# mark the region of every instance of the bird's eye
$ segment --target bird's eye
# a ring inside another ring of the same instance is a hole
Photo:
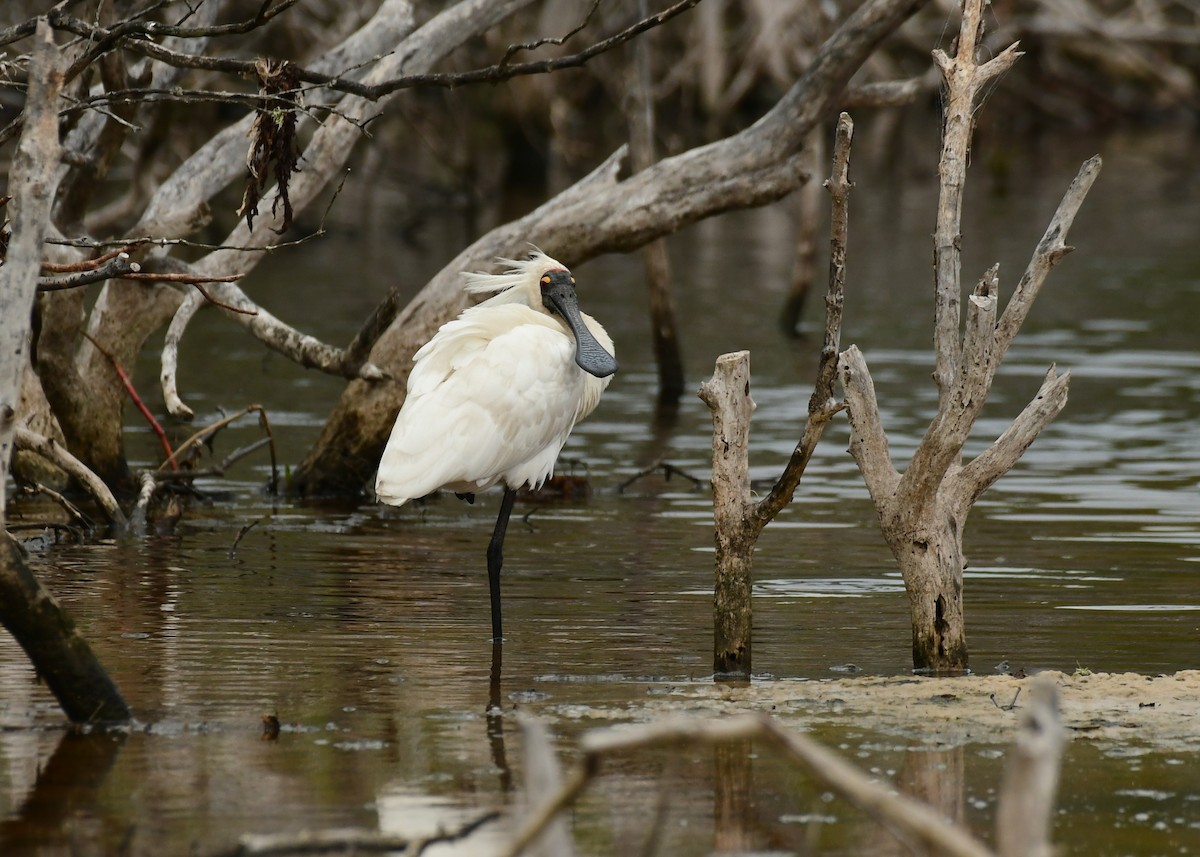
[[[575,284],[576,282],[575,278],[572,276],[570,279],[571,284]]]
[[[548,276],[543,276],[541,279],[541,283],[549,285],[551,282],[551,278]]]

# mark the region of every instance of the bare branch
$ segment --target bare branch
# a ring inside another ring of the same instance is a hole
[[[37,288],[38,292],[56,291],[73,289],[108,280],[130,277],[141,270],[140,265],[131,261],[127,253],[122,252],[98,267],[58,277],[39,277]]]
[[[959,357],[961,364],[957,369],[955,385],[944,407],[940,407],[925,433],[902,477],[900,490],[908,498],[926,498],[934,496],[950,468],[960,461],[962,450],[985,403],[991,386],[990,365],[989,361],[993,346],[998,287],[998,266],[994,266],[985,273],[968,302],[968,320]]]
[[[583,66],[592,59],[625,43],[648,30],[658,27],[697,4],[701,0],[681,0],[666,9],[645,18],[613,35],[571,55],[551,59],[514,64],[507,63],[515,51],[547,43],[560,43],[586,25],[587,21],[561,39],[548,38],[534,44],[511,46],[499,63],[465,72],[411,74],[371,83],[362,83],[346,77],[343,72],[329,73],[293,66],[299,81],[358,96],[373,101],[398,91],[416,87],[454,88],[468,84],[501,82],[515,77],[549,73]],[[134,52],[143,54],[168,65],[250,76],[254,74],[256,61],[187,54],[167,49],[146,38],[148,31],[165,35],[176,35],[190,28],[169,28],[149,22],[129,21],[108,30],[62,14],[51,20],[55,25],[92,40],[95,46],[74,64],[69,79],[101,55],[118,44]],[[195,35],[216,35],[219,27],[191,28]]]
[[[129,246],[120,248],[103,254],[97,257],[69,263],[55,263],[43,260],[41,267],[43,274],[53,274],[74,273],[94,270],[109,261],[118,257],[129,250]],[[47,243],[52,243],[51,239],[47,239]]]
[[[1013,45],[983,66],[977,65],[976,52],[982,38],[983,3],[964,3],[956,56],[952,59],[939,49],[932,54],[942,73],[947,91],[941,156],[939,163],[940,191],[934,239],[935,313],[935,379],[939,392],[939,412],[948,409],[960,366],[961,349],[960,330],[961,237],[959,233],[969,152],[974,125],[975,97],[988,80],[1012,65],[1020,55]]]
[[[219,277],[197,275],[194,285],[197,291],[184,299],[168,327],[161,358],[160,378],[168,412],[178,418],[189,420],[195,415],[180,399],[177,388],[178,350],[182,336],[195,313],[207,300],[243,323],[263,344],[303,366],[343,377],[375,381],[382,380],[386,375],[372,362],[361,362],[361,351],[354,353],[327,344],[287,324],[254,302],[236,285]],[[212,284],[212,288],[201,289],[200,282]]]
[[[599,5],[600,0],[593,0],[592,4],[582,21],[575,27],[560,37],[543,37],[530,42],[513,44],[508,47],[500,61],[499,65],[505,65],[512,56],[520,51],[531,51],[548,44],[560,46],[572,36],[582,31],[592,19]]]
[[[831,177],[823,183],[831,196],[831,227],[829,273],[826,300],[826,317],[824,339],[813,392],[808,407],[808,418],[802,439],[794,450],[783,472],[768,495],[754,507],[754,517],[765,525],[791,500],[827,424],[842,407],[835,395],[844,300],[849,194],[853,186],[848,177],[850,148],[853,136],[853,120],[844,111],[839,118],[836,132]]]
[[[138,537],[144,537],[146,532],[147,516],[150,502],[159,485],[154,473],[145,470],[140,477],[141,483],[137,500],[130,516],[130,531]]]
[[[253,120],[253,115],[248,115],[221,130],[195,152],[158,188],[138,224],[131,232],[142,235],[179,235],[191,233],[196,224],[205,220],[206,202],[243,174],[246,137]],[[400,51],[420,68],[427,52],[420,36],[414,32],[415,16],[409,0],[384,0],[377,12],[352,35],[323,54],[312,65],[313,71],[355,78],[357,71],[343,71],[349,64],[360,62],[361,57],[373,57],[391,51]],[[286,242],[272,242],[275,246],[286,246]]]
[[[123,532],[127,529],[128,523],[115,498],[105,483],[93,472],[55,440],[36,433],[22,426],[17,426],[15,432],[16,448],[33,452],[48,460],[76,480],[96,501],[103,511],[108,521],[116,531]]]
[[[851,345],[840,357],[839,370],[847,404],[851,431],[849,450],[858,465],[873,499],[877,502],[893,493],[900,477],[892,462],[888,449],[888,441],[882,423],[873,382],[862,354],[856,345]]]
[[[1023,454],[1045,428],[1059,414],[1066,404],[1070,377],[1070,371],[1057,375],[1052,365],[1036,396],[998,439],[960,471],[955,490],[958,504],[968,504],[961,508],[969,508],[987,488],[1014,466]]]
[[[1050,271],[1072,249],[1065,244],[1065,239],[1082,204],[1099,173],[1102,165],[1101,156],[1095,156],[1084,162],[1062,199],[1001,317],[996,329],[995,344],[992,350],[990,375],[994,376],[1003,358],[1023,323]]]

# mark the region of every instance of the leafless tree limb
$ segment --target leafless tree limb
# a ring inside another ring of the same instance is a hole
[[[35,453],[50,461],[78,482],[99,505],[114,530],[121,532],[127,530],[128,522],[117,501],[108,487],[101,479],[54,439],[37,434],[19,425],[15,432],[15,442],[17,448]]]
[[[112,279],[119,279],[133,275],[141,270],[140,264],[131,261],[127,253],[122,253],[98,267],[57,277],[51,276],[39,278],[37,288],[38,292],[69,290]]]

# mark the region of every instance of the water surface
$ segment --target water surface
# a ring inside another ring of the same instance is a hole
[[[265,496],[266,460],[249,460],[203,487],[210,500],[193,504],[173,533],[137,542],[54,547],[33,553],[33,567],[75,615],[138,715],[139,726],[126,736],[64,734],[59,713],[9,638],[0,639],[0,854],[215,854],[243,833],[351,826],[422,835],[509,803],[520,771],[515,709],[547,713],[569,749],[576,733],[674,683],[707,681],[711,668],[712,527],[709,491],[658,471],[617,488],[658,460],[706,480],[712,423],[702,402],[688,395],[670,420],[657,413],[638,258],[606,257],[578,267],[582,304],[614,334],[623,368],[591,420],[577,429],[560,470],[589,478],[591,497],[518,507],[505,552],[503,681],[492,684],[484,553],[499,496],[486,493],[471,507],[448,496],[396,510],[368,504],[291,503]],[[1049,363],[1073,372],[1068,409],[973,511],[966,534],[968,639],[973,670],[1054,668],[1159,673],[1200,666],[1200,244],[1196,244],[1198,172],[1185,140],[1105,142],[1105,168],[1070,236],[1077,249],[1055,272],[1009,356],[969,451],[982,450],[1034,393]],[[754,667],[759,680],[904,673],[911,669],[906,597],[838,423],[820,447],[794,502],[762,536],[756,558]],[[752,747],[668,759],[657,754],[615,765],[572,817],[584,853],[616,854],[642,849],[663,803],[661,854],[730,850],[841,854],[898,850],[851,809]],[[722,351],[750,348],[754,381],[753,476],[765,485],[780,471],[802,428],[818,341],[785,339],[774,327],[796,230],[789,208],[782,206],[707,221],[670,240],[691,387],[698,386]],[[937,396],[930,381],[929,238],[934,201],[931,177],[863,168],[853,197],[844,343],[862,347],[875,378],[894,455],[901,467],[925,429]],[[1069,855],[1184,854],[1200,850],[1200,753],[1074,741],[1068,750],[1055,838]],[[260,267],[250,290],[292,324],[342,343],[390,285],[416,289],[463,238],[450,226],[430,231],[426,248],[382,252],[348,229]],[[268,409],[286,462],[303,457],[342,383],[292,366],[207,312],[184,343],[181,388],[202,421],[254,401]],[[849,723],[817,735],[910,793],[924,793],[987,836],[1002,765],[1002,739],[942,747],[935,738],[883,736]],[[1000,260],[1003,296],[1010,291],[1075,169],[1093,151],[1060,141],[1023,154],[1006,195],[994,196],[981,175],[967,204],[964,279]],[[155,441],[131,416],[132,447],[149,462]],[[219,439],[222,454],[258,436],[250,424]],[[261,720],[274,713],[284,726],[277,740],[263,740]],[[138,369],[138,385],[150,392],[158,370],[150,358]],[[492,825],[475,844],[485,854],[503,833]],[[27,501],[19,513],[31,520],[46,511]]]

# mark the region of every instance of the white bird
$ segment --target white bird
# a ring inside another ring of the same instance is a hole
[[[522,261],[500,259],[509,266],[504,274],[467,273],[466,290],[473,294],[496,293],[443,326],[415,355],[405,398],[380,462],[375,488],[379,501],[397,506],[445,487],[472,501],[474,493],[502,483],[505,492],[487,553],[493,640],[502,640],[499,581],[505,533],[517,492],[522,486],[538,487],[552,474],[556,460],[574,425],[594,409],[617,368],[613,343],[601,324],[578,309],[574,278],[565,266],[538,250]]]

